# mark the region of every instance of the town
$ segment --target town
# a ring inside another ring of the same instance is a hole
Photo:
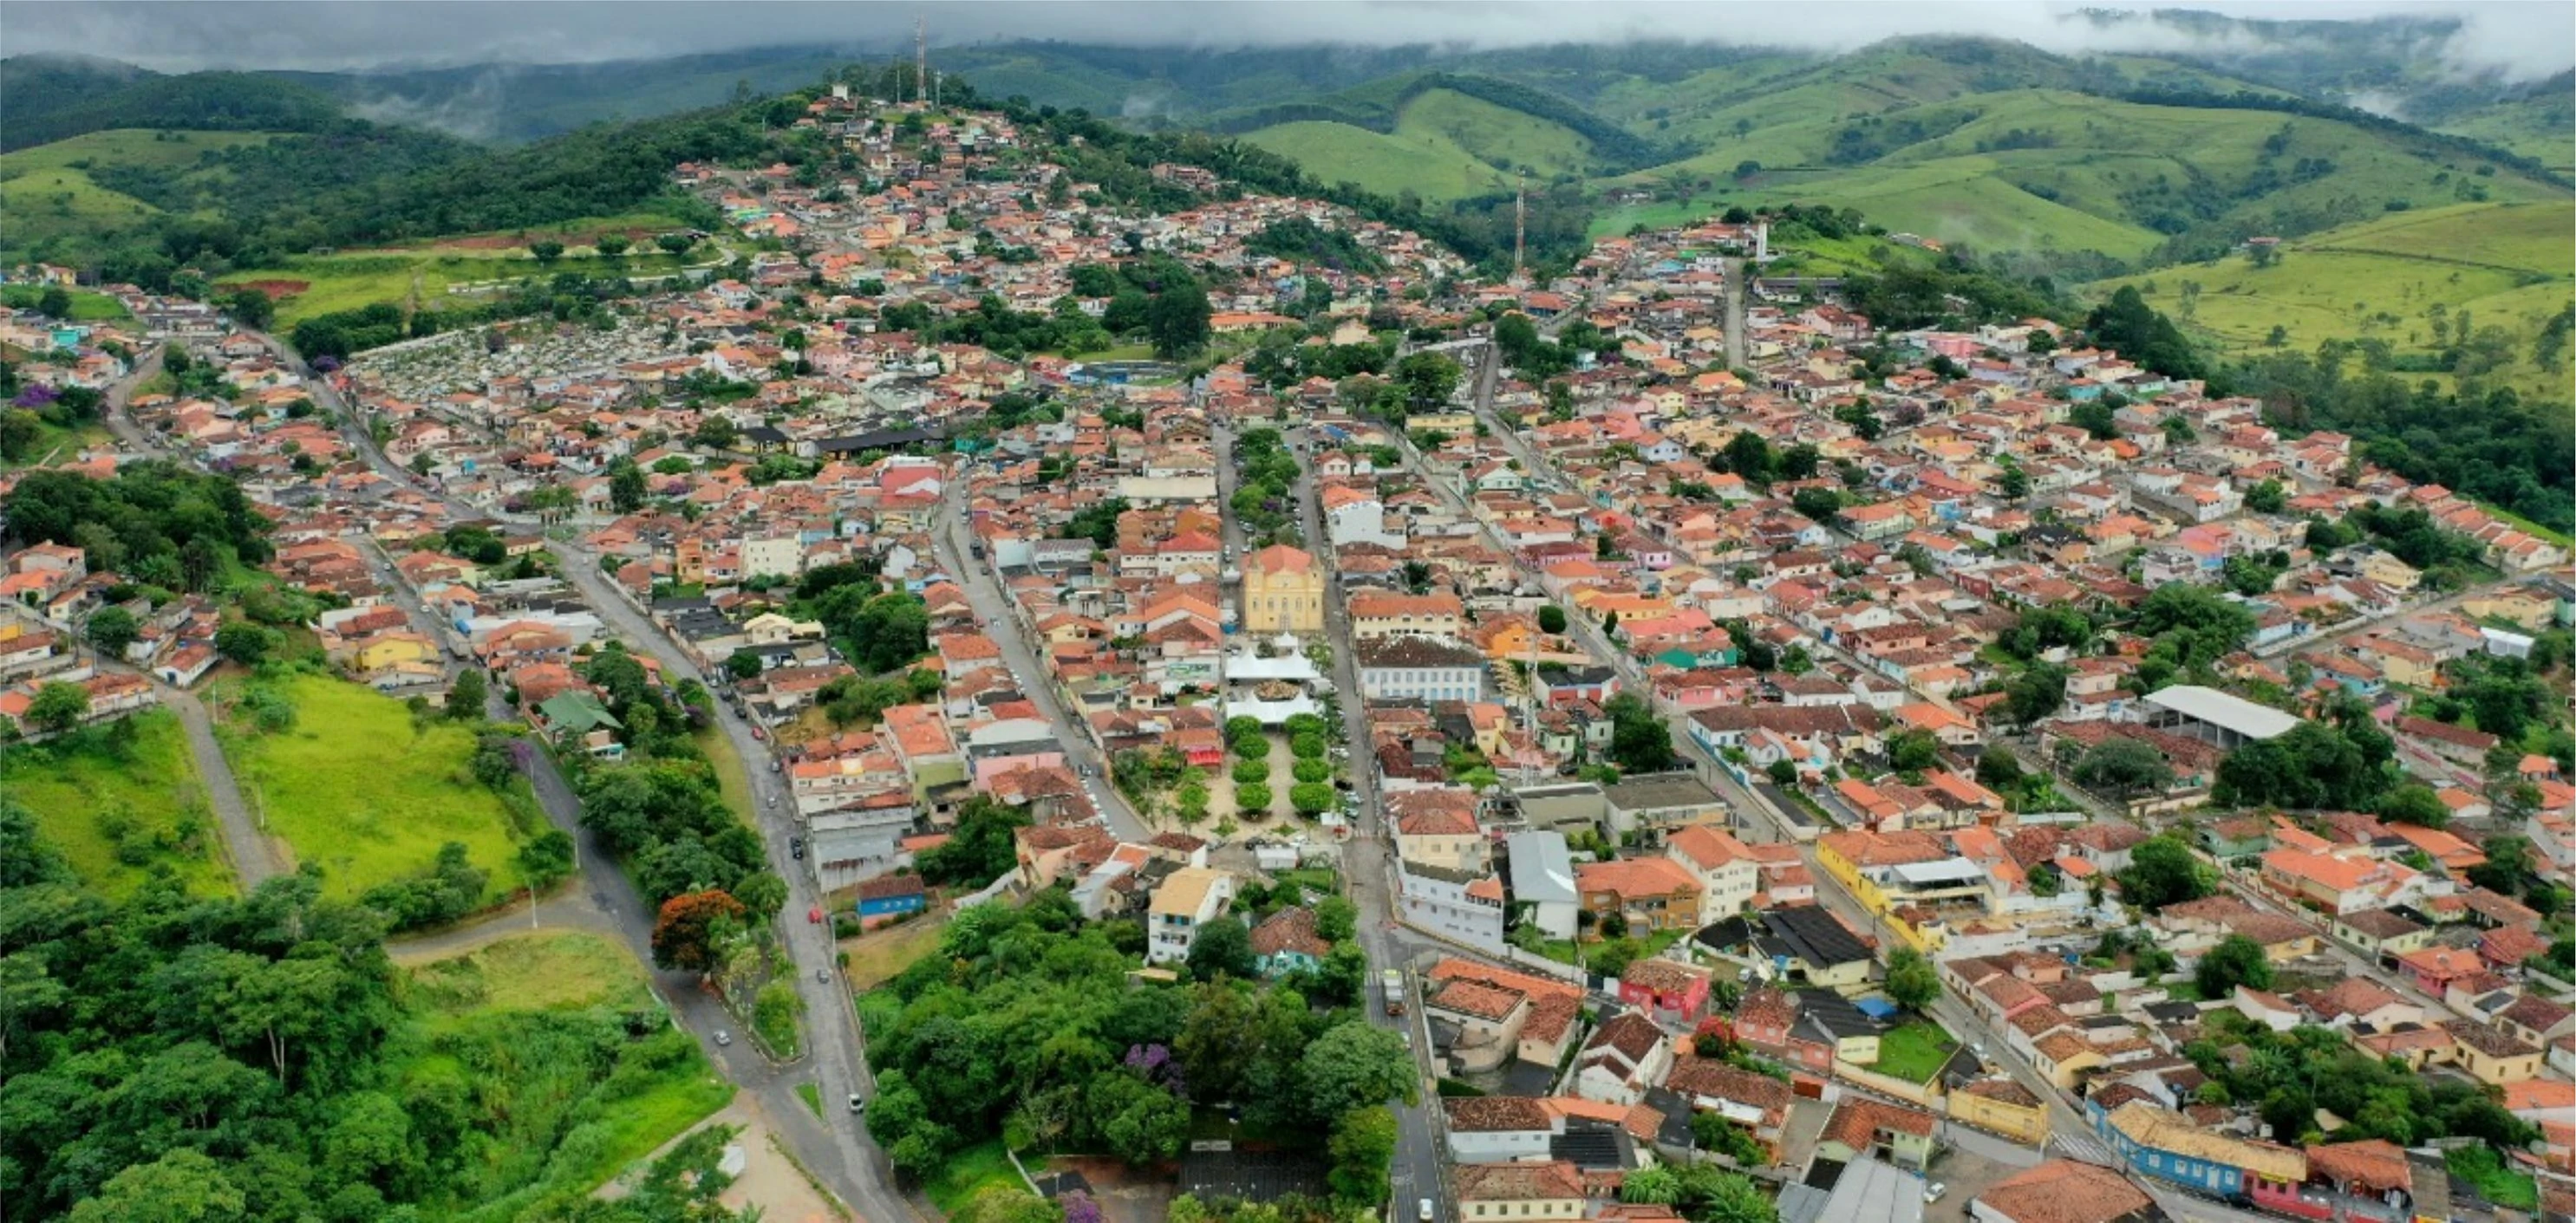
[[[798,95],[791,127],[830,156],[798,165],[681,164],[673,182],[727,217],[712,269],[569,309],[316,355],[208,304],[107,284],[118,318],[75,322],[66,296],[0,313],[21,430],[0,483],[0,711],[23,753],[167,709],[243,884],[337,862],[281,821],[285,745],[244,746],[316,688],[474,729],[475,773],[532,803],[505,895],[420,899],[419,929],[595,927],[650,958],[676,1020],[765,1110],[794,1192],[890,1220],[970,1164],[996,1169],[934,1204],[956,1217],[2075,1223],[2564,1218],[2576,1209],[2576,749],[2566,699],[2576,588],[2553,536],[2368,461],[2351,437],[2268,424],[2263,406],[2124,357],[2120,302],[2084,326],[1935,305],[1957,325],[1896,325],[1835,277],[1766,270],[1814,235],[1796,210],[1735,211],[1601,241],[1561,276],[1488,278],[1423,235],[1172,163],[1113,189],[1094,162],[1043,156],[1008,112],[868,99],[843,86]],[[70,271],[34,265],[8,281],[71,290]],[[52,419],[85,416],[113,433],[66,441]]]

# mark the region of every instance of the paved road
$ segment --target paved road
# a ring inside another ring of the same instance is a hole
[[[111,386],[107,393],[103,419],[123,447],[147,457],[166,457],[165,453],[131,417],[128,411],[130,400],[143,383],[148,382],[162,371],[164,346],[155,345],[128,375]]]
[[[1108,761],[1085,720],[1073,716],[1054,684],[1051,671],[1041,664],[1029,643],[1029,631],[987,560],[979,561],[972,556],[972,541],[965,527],[967,501],[965,469],[960,467],[943,490],[945,528],[932,533],[941,568],[957,578],[988,637],[1000,647],[1004,661],[1043,717],[1063,730],[1066,755],[1084,774],[1084,786],[1114,835],[1131,842],[1149,839],[1154,832],[1109,781]]]
[[[245,894],[267,879],[294,869],[280,846],[262,831],[244,801],[236,779],[215,735],[208,710],[196,696],[182,689],[155,682],[160,701],[177,715],[240,883]]]
[[[802,914],[823,904],[815,877],[785,852],[784,840],[795,833],[794,807],[763,738],[723,700],[717,700],[716,724],[740,756],[774,870],[789,883],[790,900],[778,923],[798,994],[804,1003],[808,1052],[793,1071],[775,1071],[746,1042],[715,1051],[734,1080],[757,1094],[800,1160],[867,1220],[887,1220],[917,1216],[917,1207],[893,1190],[890,1167],[857,1118],[833,1109],[829,1125],[818,1121],[793,1092],[795,1082],[817,1081],[827,1103],[851,1094],[873,1096],[873,1079],[867,1074],[853,998],[835,969],[837,949],[828,924],[805,921]],[[605,580],[592,553],[575,543],[551,544],[559,568],[582,590],[590,606],[630,644],[658,660],[668,680],[691,679],[719,692],[673,640]],[[633,926],[649,931],[650,918],[637,901],[634,910]],[[724,1022],[720,1008],[704,1020]]]
[[[1350,897],[1359,911],[1358,936],[1374,977],[1386,967],[1408,968],[1416,953],[1394,921],[1395,882],[1393,847],[1376,778],[1347,609],[1337,573],[1332,574],[1324,602],[1325,641],[1332,645],[1333,673],[1356,809],[1353,836],[1343,845],[1343,873]],[[1424,1082],[1422,1097],[1413,1106],[1398,1106],[1399,1144],[1392,1170],[1393,1195],[1399,1214],[1412,1208],[1407,1204],[1430,1198],[1444,1217],[1451,1217],[1449,1192],[1443,1178],[1445,1117],[1431,1084],[1430,1045],[1417,988],[1408,988],[1415,1002],[1404,1017],[1390,1017],[1364,997],[1363,1008],[1373,1023],[1408,1032]],[[1300,428],[1287,435],[1300,466],[1299,511],[1302,531],[1312,550],[1329,564],[1332,554],[1321,519],[1319,490],[1311,468],[1312,436]]]

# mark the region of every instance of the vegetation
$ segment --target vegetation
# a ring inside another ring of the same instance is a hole
[[[2326,1140],[2318,1131],[2316,1115],[2321,1108],[2346,1121],[2331,1137],[2338,1142],[2377,1138],[2408,1147],[2443,1137],[2473,1137],[2499,1149],[2517,1149],[2534,1136],[2535,1127],[2508,1112],[2475,1084],[2415,1075],[2352,1048],[2340,1032],[2304,1025],[2279,1034],[2224,1009],[2206,1013],[2212,1029],[2182,1051],[2225,1090],[2227,1099],[2255,1107],[2280,1141],[2308,1144]],[[2234,1045],[2243,1045],[2251,1054],[2232,1058],[2223,1051]]]
[[[219,730],[246,799],[293,849],[299,862],[321,869],[327,897],[393,905],[388,916],[426,921],[450,920],[522,885],[517,844],[535,833],[537,820],[523,783],[507,772],[477,769],[478,734],[467,726],[414,719],[403,704],[368,689],[313,673],[290,669],[262,674],[231,693],[232,716]],[[426,872],[439,872],[447,900],[394,903],[386,885],[408,888]],[[481,874],[482,885],[466,889],[460,866]],[[283,706],[286,725],[276,725],[274,710]],[[445,846],[460,845],[461,863]]]
[[[693,1041],[668,1025],[631,961],[589,935],[550,936],[587,944],[503,945],[405,977],[385,956],[377,917],[328,897],[311,873],[274,878],[247,898],[190,898],[170,880],[152,879],[121,903],[84,889],[15,804],[0,804],[0,910],[16,915],[0,948],[10,1003],[0,1059],[9,1081],[0,1151],[21,1173],[0,1187],[11,1215],[84,1219],[378,1217],[403,1207],[484,1217],[594,1217],[584,1199],[608,1175],[721,1104],[731,1090],[709,1079]]]
[[[1168,1159],[1187,1141],[1191,1104],[1237,1104],[1247,1127],[1327,1149],[1337,1165],[1336,1185],[1383,1194],[1383,1166],[1372,1113],[1385,1099],[1413,1094],[1412,1059],[1394,1034],[1372,1027],[1349,1009],[1316,1009],[1315,979],[1298,975],[1263,989],[1225,972],[1186,987],[1128,983],[1125,976],[1144,940],[1132,924],[1084,924],[1062,891],[1042,893],[1022,909],[987,903],[956,914],[937,949],[861,1001],[880,1090],[866,1123],[906,1178],[937,1177],[957,1154],[997,1134],[1014,1149],[1103,1151],[1137,1164]]]
[[[0,751],[0,788],[34,816],[39,834],[61,853],[85,886],[113,900],[125,900],[157,875],[169,871],[191,895],[221,894],[233,890],[203,789],[175,714],[154,711],[116,720],[41,744],[19,744]]]

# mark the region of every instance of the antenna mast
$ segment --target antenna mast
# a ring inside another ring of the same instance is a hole
[[[916,16],[916,59],[915,100],[918,104],[928,100],[928,85],[926,35],[926,17]]]
[[[1525,238],[1526,234],[1526,171],[1519,174],[1515,200],[1515,232],[1514,279],[1520,278],[1524,273]]]

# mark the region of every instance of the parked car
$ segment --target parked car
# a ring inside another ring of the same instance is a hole
[[[803,860],[805,856],[805,846],[801,838],[791,838],[790,842],[791,858],[797,860]]]
[[[1425,1223],[1432,1223],[1436,1218],[1436,1204],[1432,1198],[1421,1198],[1418,1203],[1417,1219]]]
[[[732,1039],[728,1031],[719,1029],[713,1033],[714,1042],[721,1047],[731,1045]]]
[[[848,1097],[848,1103],[849,1111],[854,1114],[861,1114],[865,1112],[866,1102],[858,1093],[851,1093]]]
[[[1927,1186],[1923,1196],[1923,1201],[1928,1204],[1938,1202],[1946,1194],[1947,1188],[1945,1183],[1936,1181]]]

